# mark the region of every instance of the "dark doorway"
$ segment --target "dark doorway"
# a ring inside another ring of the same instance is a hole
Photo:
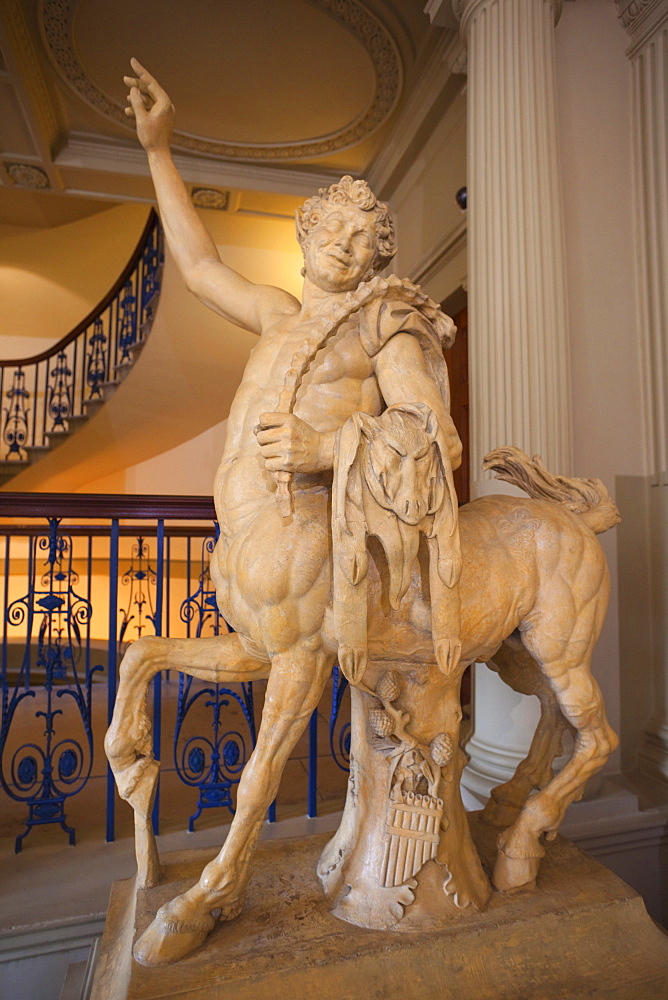
[[[463,455],[461,467],[454,473],[455,487],[460,505],[470,501],[470,459],[469,416],[468,359],[468,327],[466,297],[465,292],[461,289],[456,293],[445,300],[442,305],[443,311],[452,317],[457,328],[457,334],[453,347],[444,353],[448,367],[451,395],[451,414],[463,445]]]
[[[470,452],[469,419],[468,356],[468,328],[466,292],[461,288],[442,303],[442,310],[452,317],[457,328],[457,333],[453,347],[443,353],[448,367],[451,395],[451,414],[463,445],[462,465],[454,473],[455,486],[460,506],[470,501]],[[460,696],[464,717],[462,729],[463,738],[470,727],[472,689],[471,669],[467,668],[462,677],[461,692]]]

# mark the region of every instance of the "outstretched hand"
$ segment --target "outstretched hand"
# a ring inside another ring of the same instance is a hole
[[[124,82],[130,88],[128,96],[128,105],[125,109],[125,113],[128,117],[135,118],[138,138],[146,151],[169,148],[174,123],[174,107],[169,97],[147,70],[133,57],[130,65],[137,76],[124,76]]]

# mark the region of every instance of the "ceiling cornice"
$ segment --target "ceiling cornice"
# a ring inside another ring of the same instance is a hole
[[[668,3],[664,0],[615,0],[619,19],[626,30],[631,40],[631,44],[626,52],[631,59],[668,21]]]
[[[217,161],[175,153],[174,160],[179,172],[186,182],[206,186],[229,187],[301,196],[340,180],[340,172],[303,170]],[[74,133],[55,159],[58,166],[149,177],[150,173],[145,152],[138,146],[134,148]],[[125,196],[104,193],[104,197],[127,200]]]
[[[372,63],[375,76],[375,91],[370,105],[352,121],[334,133],[314,137],[305,141],[273,143],[248,143],[228,142],[176,130],[173,135],[173,146],[203,156],[212,156],[235,160],[277,162],[322,157],[358,144],[376,132],[387,120],[394,110],[401,94],[403,75],[402,63],[397,45],[386,26],[358,0],[305,0],[333,19],[354,36],[364,47]],[[83,0],[39,0],[39,23],[46,49],[60,79],[90,106],[106,118],[127,130],[128,122],[123,107],[103,93],[87,74],[78,57],[72,34],[76,9]]]
[[[53,169],[52,155],[60,140],[61,128],[34,46],[24,15],[18,0],[3,0],[0,4],[0,42],[16,94],[21,106],[26,126],[29,131],[42,167],[46,173],[52,188],[57,189],[62,187],[57,171]]]

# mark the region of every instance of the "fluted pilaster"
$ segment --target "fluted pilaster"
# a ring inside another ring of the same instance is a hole
[[[668,778],[668,385],[668,105],[668,6],[664,0],[617,0],[619,16],[630,37],[628,52],[632,70],[634,181],[637,255],[638,325],[641,341],[644,381],[645,424],[647,433],[647,459],[651,477],[649,493],[649,530],[652,538],[650,576],[651,653],[649,666],[652,672],[654,710],[645,730],[639,762],[642,769],[653,776]]]
[[[633,4],[627,1],[619,4],[620,16],[632,39],[628,52],[632,68],[633,142],[638,262],[639,326],[643,348],[646,418],[651,472],[658,485],[668,485],[668,285],[668,108],[666,97],[668,82],[668,6],[663,2],[635,0]]]
[[[542,457],[554,472],[571,474],[572,452],[564,253],[556,126],[554,27],[562,3],[548,0],[456,0],[455,7],[468,48],[468,271],[469,339],[472,490],[473,496],[504,491],[504,486],[479,471],[483,456],[491,449],[508,443]],[[474,685],[474,733],[466,747],[472,759],[461,781],[469,808],[484,801],[492,787],[509,779],[528,749],[538,717],[534,700],[522,698],[479,666]]]
[[[571,471],[571,441],[563,239],[557,149],[553,34],[560,6],[547,0],[459,0],[456,6],[468,47],[468,205],[470,358],[472,469],[479,470],[484,453],[499,445],[514,444],[533,454],[538,452],[554,471],[566,474]],[[474,492],[490,492],[480,475],[474,472]]]

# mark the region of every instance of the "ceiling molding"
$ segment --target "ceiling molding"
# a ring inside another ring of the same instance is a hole
[[[13,184],[24,189],[44,190],[50,187],[49,179],[47,174],[41,167],[25,163],[5,163],[5,169]]]
[[[652,39],[668,20],[668,4],[663,0],[615,0],[616,4],[618,17],[631,39],[631,44],[627,50],[627,56],[632,59],[645,44]]]
[[[18,0],[3,0],[0,4],[0,41],[7,70],[10,74],[25,124],[52,187],[63,188],[60,179],[52,164],[52,152],[56,148],[62,130],[46,82],[44,78],[24,15]]]
[[[386,26],[358,0],[306,0],[309,4],[329,16],[354,36],[363,46],[372,63],[375,76],[375,92],[369,107],[345,126],[333,133],[298,142],[264,143],[247,143],[227,142],[176,130],[173,134],[173,146],[201,155],[235,160],[277,162],[322,157],[358,144],[372,135],[386,122],[394,110],[401,94],[403,79],[403,70],[398,46]],[[106,118],[127,130],[128,122],[123,107],[102,92],[86,73],[78,58],[72,35],[74,18],[80,0],[39,0],[39,23],[46,49],[61,80],[89,105]]]
[[[176,153],[173,158],[176,166],[185,182],[203,186],[228,187],[276,193],[302,195],[338,181],[341,175],[339,171],[315,171],[233,163],[201,159]],[[150,176],[146,153],[138,146],[134,148],[112,143],[101,139],[93,140],[79,133],[72,133],[67,143],[59,153],[55,161],[58,166],[146,177]]]

